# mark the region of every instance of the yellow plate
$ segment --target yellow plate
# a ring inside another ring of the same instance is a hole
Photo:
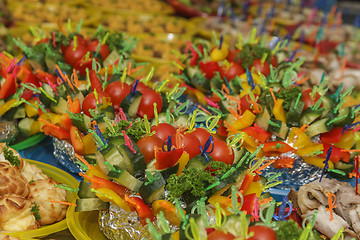
[[[78,188],[79,183],[74,177],[62,170],[48,164],[32,160],[25,159],[30,163],[37,165],[45,174],[60,183],[65,184],[73,188]],[[4,234],[10,235],[18,238],[25,240],[33,238],[40,238],[66,229],[67,227],[66,218],[61,221],[50,225],[43,226],[38,229],[27,231],[12,233],[1,233]],[[67,195],[67,201],[72,203],[75,199],[77,194],[68,192]]]
[[[99,211],[79,212],[75,212],[75,206],[70,206],[67,211],[66,217],[67,221],[68,227],[73,236],[78,240],[107,240],[103,233],[99,229],[98,221]]]

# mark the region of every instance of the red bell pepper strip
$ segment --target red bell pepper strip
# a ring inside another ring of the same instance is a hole
[[[344,150],[335,146],[334,145],[330,156],[330,161],[331,161],[336,164],[337,163],[341,160],[346,163],[349,163],[350,159],[350,153],[345,151],[341,151]],[[326,158],[326,154],[329,149],[332,146],[329,144],[324,143],[323,146],[324,147],[323,152],[320,156]]]
[[[254,181],[255,175],[254,173],[246,172],[245,178],[244,179],[239,190],[242,191],[243,194],[245,194],[249,188],[252,182]]]
[[[44,125],[42,128],[43,132],[47,135],[49,135],[57,138],[62,140],[66,139],[70,139],[70,135],[69,131],[64,128],[61,127],[56,125],[50,124],[52,125]]]
[[[179,159],[182,155],[184,151],[184,148],[179,148],[169,151],[160,151],[156,152],[156,161],[155,165],[157,170],[160,170],[172,167],[177,163]]]
[[[33,84],[38,87],[40,86],[39,82],[36,77],[33,73],[27,66],[23,65],[22,65],[18,74],[17,77],[18,78],[24,83],[29,83]]]
[[[253,138],[258,140],[260,143],[264,143],[268,141],[270,138],[272,134],[270,132],[266,131],[255,124],[254,125],[254,126],[249,127],[242,130],[243,131]]]
[[[92,182],[91,183],[90,187],[95,189],[102,188],[106,188],[110,189],[120,196],[121,197],[123,197],[129,192],[127,188],[121,185],[106,179],[93,175],[92,177],[86,176],[88,175],[83,175],[83,177],[88,179]]]
[[[6,76],[4,84],[1,86],[0,93],[0,99],[5,99],[10,96],[14,94],[16,91],[16,80],[14,76],[10,73]]]
[[[281,141],[274,141],[272,142],[268,142],[264,143],[264,147],[261,149],[266,153],[282,153],[294,151],[294,149],[289,145]]]
[[[60,121],[59,126],[60,124],[60,126],[68,131],[70,131],[70,128],[73,126],[70,118],[68,114],[66,113],[62,115],[61,114]]]
[[[241,211],[246,211],[248,215],[254,212],[255,205],[256,193],[251,193],[253,194],[249,194],[243,197],[243,204],[241,208]],[[239,198],[238,201],[241,201]]]
[[[48,81],[48,80],[53,83],[56,84],[57,82],[57,77],[52,74],[42,71],[38,69],[35,74],[36,79],[40,80],[39,81],[47,83]]]
[[[273,164],[274,168],[292,168],[294,163],[295,159],[291,157],[286,157],[277,159],[276,160]]]
[[[137,212],[140,219],[141,224],[146,225],[146,219],[150,219],[152,222],[155,218],[150,208],[141,198],[137,197],[130,197],[126,195],[125,196],[125,200],[129,205],[131,207],[135,208],[136,212]]]
[[[97,93],[99,94],[103,93],[103,90],[101,82],[94,69],[91,69],[89,73],[89,76],[92,90],[93,92],[96,88]]]
[[[71,126],[70,129],[70,137],[72,146],[73,146],[76,153],[81,155],[85,155],[85,148],[82,139],[82,134],[75,126]]]
[[[68,95],[68,110],[73,113],[81,113],[81,106],[80,101],[79,99],[71,100],[71,99]]]
[[[198,58],[199,60],[199,55],[192,46],[190,47],[191,55],[192,56],[189,62],[189,65],[192,66],[196,66],[197,64]],[[200,43],[197,47],[197,48],[203,55],[203,45],[201,44]]]
[[[343,128],[341,127],[334,127],[331,131],[321,134],[320,137],[321,142],[324,143],[330,144],[339,142],[341,139],[343,131]]]
[[[21,98],[22,98],[28,101],[29,100],[31,99],[34,94],[32,90],[28,89],[25,89],[21,96]]]
[[[223,121],[221,118],[218,123],[217,134],[223,137],[227,137],[228,135],[227,128],[224,126]]]

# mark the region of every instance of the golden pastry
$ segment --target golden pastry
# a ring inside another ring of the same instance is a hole
[[[17,167],[12,167],[9,163],[5,162],[0,162],[0,196],[11,193],[20,195],[24,197],[28,197],[30,191],[28,182],[20,173]]]

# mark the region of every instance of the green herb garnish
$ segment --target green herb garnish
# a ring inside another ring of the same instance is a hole
[[[14,152],[10,149],[9,148],[7,145],[3,150],[3,153],[6,160],[9,161],[12,166],[16,166],[19,167],[20,165],[20,161],[19,157],[14,155]]]
[[[32,212],[34,216],[36,221],[39,221],[37,220],[41,219],[41,217],[39,211],[39,207],[37,203],[35,202],[33,202],[34,206],[31,208],[31,212]]]

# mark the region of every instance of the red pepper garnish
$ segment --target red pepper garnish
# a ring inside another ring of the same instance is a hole
[[[321,134],[320,137],[321,142],[324,143],[331,144],[339,142],[341,139],[343,131],[343,128],[341,127],[334,127],[331,131]]]
[[[16,80],[14,76],[10,73],[6,75],[5,82],[1,85],[0,94],[0,99],[5,99],[10,96],[14,94],[16,91]]]
[[[131,207],[135,208],[136,212],[137,212],[140,219],[141,224],[146,225],[146,219],[150,219],[152,222],[155,218],[150,208],[141,198],[137,197],[130,197],[126,195],[125,196],[125,201],[130,205],[130,209]]]
[[[83,142],[81,136],[82,138],[82,133],[76,128],[78,127],[72,126],[70,128],[70,133],[71,143],[74,148],[75,152],[81,155],[85,155],[85,150]]]
[[[258,140],[260,143],[264,143],[268,141],[270,138],[272,134],[269,132],[264,130],[255,124],[253,126],[243,129],[243,131],[253,138]]]
[[[274,141],[272,142],[265,142],[264,145],[265,146],[261,149],[266,153],[281,153],[290,152],[294,150],[291,146],[281,141]]]
[[[340,161],[341,160],[346,163],[349,163],[350,159],[350,152],[342,151],[342,149],[338,147],[334,146],[333,147],[332,152],[330,157],[330,161],[331,161],[334,163],[336,163]],[[324,149],[323,150],[323,154],[319,155],[325,158],[327,152],[331,146],[330,144],[324,143],[323,145]]]
[[[248,215],[254,212],[255,205],[255,201],[257,197],[255,192],[251,194],[249,194],[243,197],[243,204],[241,208],[241,211],[246,211]],[[240,197],[238,200],[239,201],[241,201]]]
[[[89,76],[92,90],[93,92],[96,88],[96,90],[98,94],[103,93],[103,90],[101,82],[94,69],[91,69],[89,72]]]
[[[56,125],[50,124],[52,125],[44,125],[42,128],[43,132],[47,135],[49,135],[57,138],[62,140],[66,139],[70,139],[70,135],[69,131],[62,127]]]
[[[106,179],[93,175],[92,177],[86,176],[88,175],[83,175],[83,177],[88,179],[92,182],[91,183],[90,187],[96,189],[103,188],[107,188],[113,191],[117,194],[122,197],[124,197],[128,192],[127,188],[121,185]]]

